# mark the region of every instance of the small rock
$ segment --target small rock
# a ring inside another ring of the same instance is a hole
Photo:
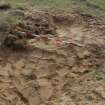
[[[0,10],[6,10],[11,8],[11,5],[8,3],[0,3]]]

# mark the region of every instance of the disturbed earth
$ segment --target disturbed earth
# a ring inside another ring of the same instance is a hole
[[[16,30],[13,28],[12,34],[15,35],[15,32],[22,30],[31,30],[33,33],[38,34],[38,37],[28,40],[27,41],[26,49],[22,50],[23,51],[17,50],[12,50],[8,48],[1,48],[0,55],[0,105],[105,105],[105,24],[104,19],[98,19],[98,18],[75,10],[69,11],[60,10],[56,11],[45,11],[39,10],[33,9],[35,10],[30,10],[24,13],[24,18],[22,24],[28,24],[29,27],[21,27]],[[12,32],[9,31],[7,35],[8,35]]]

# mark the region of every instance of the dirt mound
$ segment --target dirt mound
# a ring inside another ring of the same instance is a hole
[[[30,31],[36,35],[42,37],[34,38],[28,38],[28,49],[21,52],[6,50],[0,52],[0,104],[7,105],[87,105],[105,105],[105,92],[104,88],[105,86],[104,82],[105,78],[104,72],[105,64],[105,46],[104,48],[105,42],[105,38],[102,34],[104,30],[104,21],[96,19],[96,17],[91,16],[87,14],[81,14],[75,11],[68,14],[69,13],[62,12],[57,15],[57,13],[52,11],[49,13],[45,11],[32,10],[25,13],[24,21],[19,23],[15,25],[15,28],[10,28],[9,34],[16,35],[16,32],[25,32],[22,36],[26,36],[26,30]],[[18,33],[20,39],[21,35]],[[16,30],[18,26],[18,31]],[[89,27],[92,26],[92,28]]]

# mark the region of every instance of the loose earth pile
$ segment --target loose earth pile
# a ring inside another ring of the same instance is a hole
[[[23,50],[18,52],[15,50],[5,49],[1,50],[0,55],[0,104],[3,105],[105,105],[105,63],[105,37],[104,33],[105,29],[105,24],[104,20],[99,19],[90,15],[76,11],[64,11],[60,10],[56,11],[50,11],[50,14],[48,11],[34,10],[30,10],[25,13],[24,22],[20,22],[14,26],[15,25],[11,26],[13,30],[8,32],[7,36],[11,34],[15,36],[18,35],[22,34],[23,36],[27,34],[27,31],[32,34],[37,35],[37,37],[29,39],[22,37],[22,41],[24,38],[27,42],[27,50]],[[20,33],[17,34],[17,32],[22,32]]]

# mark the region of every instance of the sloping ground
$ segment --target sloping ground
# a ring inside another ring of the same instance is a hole
[[[19,8],[17,7],[21,8],[20,7],[24,8],[25,6],[25,8],[28,7],[32,7],[34,6],[39,8],[46,7],[44,8],[48,7],[65,9],[66,7],[66,9],[69,8],[75,8],[77,7],[83,11],[93,14],[100,17],[101,16],[105,17],[105,0],[64,0],[66,1],[62,0],[27,0],[29,1],[25,0],[14,0],[16,1],[12,0],[2,0],[4,1],[11,4],[13,8]]]
[[[50,15],[53,20],[53,24],[58,27],[57,32],[57,36],[49,39],[47,44],[44,40],[37,41],[34,39],[29,41],[28,44],[29,45],[26,51],[20,52],[3,49],[0,53],[0,104],[3,105],[105,105],[105,75],[104,65],[105,59],[105,38],[104,34],[105,30],[105,25],[104,21],[90,15],[81,13],[74,11],[69,12],[65,11],[50,11]],[[33,11],[31,15],[30,10],[26,15],[33,17],[32,22],[36,16],[37,10]],[[43,14],[44,11],[39,11],[39,14],[45,16],[46,12]]]

